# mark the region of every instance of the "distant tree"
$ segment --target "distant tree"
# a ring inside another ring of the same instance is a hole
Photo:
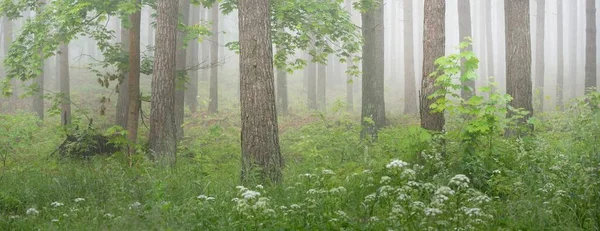
[[[176,68],[177,72],[175,94],[175,119],[177,131],[177,140],[181,140],[183,138],[184,134],[183,124],[185,107],[184,102],[187,73],[186,67],[187,61],[187,50],[185,44],[184,38],[186,37],[186,33],[182,30],[178,30],[177,36],[176,55]],[[179,0],[179,7],[178,12],[181,17],[180,24],[188,26],[189,18],[190,0]]]
[[[189,83],[185,90],[185,97],[186,103],[190,109],[191,113],[196,113],[198,108],[198,95],[199,77],[198,79],[199,71],[195,68],[189,71]],[[192,66],[199,64],[199,48],[200,44],[197,42],[192,42],[188,48],[190,55],[191,60],[188,63]],[[192,6],[190,12],[190,19],[189,24],[193,25],[200,23],[200,7],[196,6]]]
[[[570,4],[569,11],[569,29],[567,33],[569,36],[567,41],[570,41],[569,50],[569,55],[570,59],[569,61],[570,71],[569,75],[571,84],[570,86],[571,90],[570,98],[574,98],[577,97],[577,66],[577,58],[578,60],[577,51],[577,39],[578,35],[577,31],[578,19],[577,21],[578,11],[578,4]]]
[[[200,58],[201,62],[210,62],[210,52],[211,44],[210,40],[203,40],[201,44],[201,56]],[[201,70],[200,80],[205,81],[209,81],[210,72],[210,68],[205,68]],[[206,8],[202,7],[201,8],[201,19],[206,21],[210,21],[210,10]]]
[[[405,67],[404,74],[405,86],[404,93],[405,103],[404,114],[413,115],[418,114],[417,103],[417,95],[414,62],[414,35],[413,4],[413,0],[404,0],[404,12],[403,16],[404,22],[404,61]]]
[[[4,59],[7,59],[9,52],[10,47],[13,41],[13,22],[7,17],[3,17],[2,20],[3,43]],[[13,82],[12,95],[12,99],[16,99],[18,95],[17,95],[15,90],[16,88],[14,80]],[[1,71],[0,69],[0,74],[2,74],[2,77],[6,77],[7,73],[7,68],[3,64],[3,67]],[[10,81],[8,78],[4,80],[8,82]]]
[[[277,68],[277,74],[276,78],[277,92],[276,90],[277,96],[277,105],[278,113],[282,114],[283,115],[287,114],[288,110],[288,97],[287,76],[287,71],[284,69]]]
[[[543,112],[544,104],[544,96],[545,62],[545,55],[544,51],[545,37],[545,0],[537,0],[537,4],[536,29],[536,67],[535,74],[536,72],[535,81],[535,89],[539,98],[540,102],[536,111]]]
[[[271,24],[268,0],[246,0],[238,2],[239,12],[240,78],[240,92],[242,125],[241,129],[242,167],[241,179],[243,183],[248,183],[257,178],[261,181],[276,183],[282,181],[283,158],[280,151],[278,133],[278,125],[276,112],[275,99],[273,58],[271,36]]]
[[[428,97],[433,93],[440,88],[435,85],[435,78],[431,75],[436,69],[435,60],[444,56],[445,48],[445,0],[431,0],[425,2],[424,32],[423,45],[423,74],[420,98],[420,107],[421,127],[425,129],[439,132],[443,130],[445,123],[445,119],[443,113],[435,113],[430,107],[437,99]]]
[[[494,68],[494,59],[495,61],[494,54],[494,37],[492,31],[494,27],[493,28],[492,5],[492,1],[483,1],[486,9],[485,10],[486,16],[487,16],[486,20],[486,24],[485,28],[486,32],[486,38],[487,40],[486,45],[487,61],[486,59],[487,65],[487,71],[488,75],[487,77],[494,76],[492,77],[497,77]],[[491,88],[492,92],[496,90]]]
[[[176,44],[178,16],[178,1],[166,0],[157,0],[157,20],[155,44],[156,44],[152,83],[149,144],[153,159],[163,166],[174,166],[176,162],[176,135],[177,131],[175,117],[175,106],[176,68]]]
[[[130,22],[131,26],[129,32],[129,60],[128,64],[129,68],[128,78],[127,87],[128,94],[127,127],[129,141],[133,144],[137,143],[137,138],[139,119],[139,113],[141,104],[140,97],[140,62],[141,18],[141,7],[136,7],[137,11],[130,15]],[[129,155],[133,155],[136,149],[133,147],[129,147]],[[137,4],[141,6],[141,0],[136,0]],[[130,166],[132,163],[130,159]]]
[[[71,112],[70,89],[70,84],[69,61],[69,48],[68,44],[63,43],[59,47],[57,64],[58,76],[60,76],[60,83],[61,105],[61,125],[67,125],[71,124]]]
[[[326,107],[326,100],[327,78],[327,65],[325,64],[318,64],[317,67],[317,89],[316,93],[317,103],[317,109],[321,111],[325,111]]]
[[[563,10],[563,0],[557,0],[557,60],[557,84],[556,93],[557,97],[556,101],[556,105],[559,110],[564,110],[563,94],[564,92],[564,61],[565,63],[564,54],[564,47],[563,49],[564,41],[564,30],[563,25],[564,21],[563,19],[564,15]]]
[[[369,137],[376,140],[378,131],[386,124],[385,116],[384,85],[384,8],[384,4],[383,0],[374,0],[372,1],[361,1],[362,23],[362,32],[364,39],[363,51],[362,76],[362,111],[361,115],[362,125],[361,138]]]
[[[219,56],[219,6],[217,2],[212,8],[211,14],[212,22],[212,34],[210,50],[211,65],[210,76],[210,87],[209,110],[210,113],[216,113],[218,110],[219,99],[218,83],[219,74],[218,70]]]
[[[467,37],[472,37],[472,30],[471,13],[470,0],[458,0],[458,7],[459,29],[459,34],[460,40],[463,40]],[[466,100],[470,99],[475,93],[475,81],[471,80],[463,81],[461,83],[463,87],[461,90],[461,97]],[[464,51],[472,51],[472,46],[470,42],[469,45]],[[464,66],[461,66],[463,69],[464,71]],[[464,62],[464,59],[461,61]]]
[[[596,41],[597,32],[596,23],[596,9],[595,0],[586,0],[586,52],[585,75],[585,83],[586,93],[592,91],[589,89],[597,87],[597,65],[596,61],[597,57],[596,54],[597,50]]]
[[[513,97],[510,106],[517,109],[523,109],[532,113],[523,117],[520,121],[523,125],[533,113],[532,96],[531,63],[532,65],[531,50],[530,18],[529,14],[530,6],[529,0],[507,0],[504,2],[505,10],[506,42],[506,59],[507,93]]]
[[[38,116],[39,119],[43,121],[44,119],[44,80],[46,73],[45,71],[44,73],[44,67],[41,67],[42,71],[39,75],[35,80],[37,88],[36,87],[35,92],[33,96],[33,106],[34,110]],[[44,5],[47,3],[43,0],[39,1],[40,4]],[[44,58],[44,56],[42,52],[44,51],[40,50],[40,56]]]
[[[119,81],[118,96],[117,100],[116,113],[115,119],[117,124],[123,128],[127,128],[128,119],[130,106],[129,103],[130,99],[129,94],[129,73],[126,67],[123,72],[119,75],[123,77]],[[122,49],[124,53],[130,53],[130,30],[132,29],[130,23],[126,22],[121,22],[120,34],[120,41]],[[130,25],[130,28],[126,28],[125,25]]]
[[[304,73],[307,75],[307,100],[308,108],[312,110],[316,110],[317,108],[317,65],[312,59],[310,55],[308,58],[307,72]]]

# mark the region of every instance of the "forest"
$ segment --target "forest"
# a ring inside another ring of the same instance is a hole
[[[600,94],[598,90],[598,0],[0,0],[0,230],[600,230]]]

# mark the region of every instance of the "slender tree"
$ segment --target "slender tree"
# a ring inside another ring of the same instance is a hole
[[[198,93],[198,89],[199,81],[198,77],[199,71],[195,68],[189,72],[189,84],[185,90],[186,94],[185,97],[186,103],[190,109],[191,113],[196,113],[198,106],[198,98],[197,100]],[[192,42],[188,48],[189,50],[191,61],[190,59],[189,63],[192,67],[199,64],[199,42]],[[198,24],[200,21],[200,8],[197,6],[191,6],[190,13],[190,24]]]
[[[140,53],[141,19],[141,9],[139,9],[130,16],[130,21],[131,27],[129,31],[129,67],[128,80],[127,84],[128,96],[127,125],[129,143],[135,144],[137,141],[137,136],[139,116],[140,106],[141,102],[139,98],[140,94]],[[129,146],[129,155],[133,155],[135,152],[135,148]],[[141,6],[141,0],[137,0],[137,4]]]
[[[436,99],[431,99],[428,97],[440,87],[435,86],[435,76],[429,76],[436,70],[435,60],[443,56],[445,51],[445,0],[430,0],[425,2],[424,30],[423,47],[423,70],[422,85],[420,97],[420,107],[421,127],[425,129],[439,132],[443,130],[445,123],[445,119],[443,113],[436,113],[429,107],[434,103]]]
[[[152,158],[163,166],[174,166],[176,161],[176,149],[177,145],[176,134],[177,130],[175,120],[175,109],[176,61],[176,44],[178,16],[178,1],[166,0],[157,0],[157,12],[156,51],[153,70],[151,104],[149,141]]]
[[[405,68],[404,72],[405,88],[404,94],[405,96],[405,103],[404,114],[413,115],[418,114],[417,93],[416,80],[414,50],[414,35],[413,4],[413,0],[404,0],[404,16],[403,14],[404,22],[404,56]]]
[[[179,30],[177,34],[176,59],[176,67],[177,73],[175,93],[175,119],[177,131],[177,139],[180,140],[183,138],[184,133],[183,124],[184,116],[184,112],[185,80],[184,79],[187,75],[186,67],[187,59],[187,55],[185,46],[184,41],[185,33]],[[181,16],[181,21],[184,25],[188,25],[189,18],[190,0],[179,0],[179,9],[178,11]]]
[[[487,40],[486,44],[487,48],[486,47],[487,61],[487,72],[489,76],[486,77],[489,77],[491,76],[495,77],[494,62],[495,58],[494,57],[494,39],[492,29],[493,31],[493,23],[492,6],[492,2],[490,1],[483,1],[485,5],[485,10],[487,18],[486,19],[486,40]],[[490,90],[495,91],[495,88]],[[490,81],[492,81],[491,78]]]
[[[327,65],[323,64],[318,64],[317,67],[317,89],[316,93],[317,103],[317,109],[323,112],[326,108],[326,91],[327,85],[326,87],[327,81]]]
[[[211,41],[209,40],[204,40],[201,44],[201,56],[200,61],[204,63],[209,63],[210,61],[210,57]],[[205,68],[201,70],[200,80],[203,81],[209,81],[210,72],[210,68]],[[209,15],[209,9],[203,7],[199,10],[201,10],[201,19],[207,21],[210,19]]]
[[[557,0],[557,60],[557,82],[556,95],[557,93],[556,105],[559,110],[564,110],[563,94],[564,84],[564,50],[563,46],[564,42],[563,13],[563,0]]]
[[[536,61],[535,68],[536,66],[535,74],[536,72],[535,81],[535,89],[539,98],[540,102],[537,108],[537,111],[542,112],[544,103],[544,92],[545,58],[544,50],[545,36],[544,37],[545,29],[545,0],[537,0],[537,4],[536,31]]]
[[[282,181],[283,158],[280,151],[278,133],[278,126],[275,103],[273,57],[271,37],[271,26],[269,6],[269,0],[246,0],[238,2],[239,12],[240,72],[241,116],[242,123],[241,132],[242,168],[241,176],[242,182],[248,183],[256,177],[263,181],[276,183]]]
[[[521,119],[521,123],[525,123],[529,117],[533,114],[532,95],[531,64],[532,64],[531,51],[530,16],[529,17],[530,4],[529,0],[505,0],[505,10],[506,42],[506,55],[507,93],[514,98],[509,104],[514,108],[520,108],[532,112]]]
[[[467,37],[472,37],[471,9],[470,4],[470,0],[458,0],[458,7],[459,29],[459,36],[462,41]],[[464,99],[470,99],[475,93],[475,80],[469,80],[467,81],[461,81],[462,86],[461,93],[461,97]],[[472,46],[470,45],[464,50],[469,51],[472,51]]]
[[[277,73],[276,79],[277,87],[277,108],[279,113],[283,115],[287,114],[288,110],[288,95],[287,78],[287,74],[286,70],[277,68]]]
[[[61,104],[61,125],[67,125],[71,124],[71,112],[70,89],[69,61],[69,49],[68,44],[61,44],[59,47],[57,64],[58,76],[60,76],[60,82]]]
[[[210,52],[211,63],[210,78],[210,90],[209,113],[216,113],[218,110],[218,74],[219,50],[219,7],[218,2],[215,2],[211,12],[212,22],[212,34]]]
[[[116,110],[116,114],[115,118],[116,120],[116,124],[124,128],[128,128],[127,124],[128,122],[129,110],[130,106],[129,103],[130,99],[129,94],[129,75],[128,70],[122,74],[123,78],[119,81],[118,96]],[[123,51],[131,54],[130,48],[130,30],[133,28],[127,28],[122,25],[127,25],[127,22],[123,22],[119,24],[123,26],[120,28],[120,39],[121,46]],[[131,63],[128,64],[131,65]]]
[[[596,38],[597,34],[596,21],[596,9],[595,0],[586,0],[586,51],[585,74],[585,92],[587,93],[595,90],[597,86],[597,76],[596,49]]]
[[[155,20],[154,19],[152,15],[154,9],[150,8],[148,10],[148,25],[147,23],[148,29],[148,36],[147,34],[148,41],[148,45],[154,47],[155,45],[155,29],[152,25]],[[154,50],[150,50],[149,53],[150,56],[154,56]]]
[[[307,66],[307,77],[308,81],[307,92],[307,96],[308,108],[312,110],[316,110],[317,108],[317,64],[313,61],[309,54],[308,56],[309,62]]]
[[[2,22],[3,24],[3,42],[4,58],[8,57],[8,53],[10,46],[13,41],[13,23],[11,20],[7,18],[3,18]],[[11,97],[11,100],[15,100],[19,97],[16,91],[16,79],[11,80],[11,84],[13,87],[13,93]],[[6,75],[5,68],[2,68],[1,72],[3,72],[3,75]]]
[[[570,8],[569,17],[569,31],[566,33],[569,35],[568,39],[570,42],[569,56],[570,58],[569,63],[570,69],[569,78],[571,83],[570,90],[571,88],[570,95],[571,99],[577,97],[577,58],[578,60],[577,51],[577,26],[578,4],[570,4],[569,10]]]

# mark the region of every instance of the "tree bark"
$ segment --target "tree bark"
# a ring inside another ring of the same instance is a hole
[[[198,98],[197,100],[198,93],[198,89],[199,81],[198,77],[199,71],[195,68],[189,72],[189,84],[185,90],[187,95],[185,96],[186,102],[192,113],[196,113],[198,108]],[[193,66],[199,65],[199,46],[200,44],[196,41],[192,41],[189,47],[189,50],[191,59],[189,63]],[[197,6],[192,6],[191,11],[190,24],[198,24],[200,21],[200,8]]]
[[[157,5],[157,17],[156,46],[154,65],[154,74],[152,80],[151,113],[150,114],[150,132],[149,136],[150,142],[151,157],[162,166],[174,166],[176,162],[176,149],[177,145],[176,136],[177,128],[176,128],[174,107],[175,101],[176,73],[176,49],[178,14],[178,1],[164,0],[158,0]]]
[[[568,33],[569,35],[570,47],[569,51],[570,63],[569,61],[570,71],[569,77],[571,84],[570,89],[571,89],[570,93],[570,98],[572,99],[577,97],[577,58],[578,60],[577,51],[577,24],[578,26],[577,18],[578,4],[570,4],[569,27],[570,29]]]
[[[545,29],[545,0],[537,0],[537,6],[536,13],[537,11],[536,24],[536,67],[535,74],[536,72],[535,81],[535,87],[536,93],[539,98],[539,103],[537,109],[538,112],[543,112],[544,108],[544,92],[545,58],[544,49],[545,37],[544,33]]]
[[[201,48],[201,62],[204,63],[210,63],[210,54],[211,44],[209,40],[205,39],[202,41]],[[203,81],[207,81],[209,80],[210,72],[210,68],[205,68],[201,70],[200,80]],[[201,10],[201,19],[207,21],[210,19],[209,14],[210,16],[209,9],[202,7]]]
[[[440,88],[435,85],[436,76],[428,76],[437,69],[433,61],[445,55],[445,0],[430,0],[425,2],[424,30],[423,47],[423,69],[422,86],[420,96],[420,105],[421,127],[428,130],[441,132],[444,128],[445,122],[444,114],[441,112],[433,112],[430,107],[436,100],[436,98],[430,99],[428,97]]]
[[[505,15],[506,37],[506,57],[507,93],[513,97],[510,106],[517,109],[522,109],[531,112],[519,121],[523,124],[533,115],[532,96],[531,63],[532,65],[531,50],[530,17],[530,5],[529,0],[505,0]]]
[[[563,0],[557,0],[557,49],[558,47],[557,56],[557,84],[556,93],[557,97],[556,101],[556,105],[559,110],[564,110],[563,94],[564,84],[564,50],[563,46],[564,42],[563,13]]]
[[[384,9],[383,0],[375,1],[375,6],[362,14],[362,32],[364,39],[363,51],[362,77],[363,81],[362,88],[362,110],[361,119],[362,125],[361,138],[369,137],[374,140],[376,139],[378,130],[386,124],[385,116],[384,87]],[[369,117],[372,121],[364,120]]]
[[[413,14],[413,0],[404,0],[404,58],[405,68],[404,72],[405,90],[404,92],[405,100],[404,114],[411,115],[416,115],[418,112],[417,94],[416,79],[414,53],[414,40],[413,35],[414,31]]]
[[[176,65],[177,73],[175,93],[175,119],[177,131],[177,140],[183,139],[184,135],[184,129],[183,129],[185,105],[184,106],[185,90],[185,79],[187,75],[186,66],[187,61],[187,57],[186,48],[184,48],[184,37],[187,35],[183,32],[178,30],[177,36],[176,57]],[[189,20],[189,16],[190,0],[179,0],[179,8],[178,12],[182,17],[181,19],[183,24],[187,25]]]
[[[326,95],[327,73],[327,65],[323,64],[318,64],[317,71],[318,71],[317,82],[317,90],[316,94],[317,102],[317,109],[321,111],[325,111],[326,107]]]
[[[141,9],[131,15],[130,18],[131,27],[129,33],[129,76],[127,84],[128,96],[127,124],[128,138],[131,144],[137,143],[137,136],[139,116],[140,106],[141,102],[139,98],[140,94],[140,53]],[[129,147],[128,150],[130,156],[134,154],[136,150],[135,147]],[[137,4],[141,5],[141,0],[137,0]],[[130,158],[130,167],[132,163]]]
[[[486,17],[486,37],[487,41],[486,43],[487,49],[486,47],[487,61],[487,70],[488,74],[487,78],[489,83],[494,82],[494,80],[489,77],[495,77],[494,64],[494,41],[492,29],[493,28],[492,1],[484,1],[485,3],[487,19]],[[491,89],[491,93],[496,91],[495,87]]]
[[[42,66],[42,73],[37,77],[35,81],[36,83],[36,88],[35,92],[33,96],[33,108],[41,122],[44,120],[44,97],[43,99],[44,93],[44,80],[46,72],[44,70],[44,66]],[[40,50],[40,56],[43,57],[43,54]]]
[[[467,37],[472,37],[471,9],[470,4],[470,0],[458,0],[458,7],[459,29],[459,35],[461,42]],[[475,93],[475,81],[471,80],[465,81],[461,80],[462,89],[461,90],[461,97],[466,100],[470,99]],[[472,43],[464,50],[467,51],[472,51]],[[465,62],[464,58],[461,62]],[[464,67],[462,71],[464,72]]]
[[[68,44],[61,44],[59,48],[59,52],[58,71],[60,78],[61,107],[61,125],[67,125],[71,124],[71,112],[70,89],[69,62],[69,49]]]
[[[596,35],[596,11],[595,0],[586,0],[586,52],[585,75],[585,93],[596,91],[597,83],[597,75],[596,51]]]
[[[211,60],[210,81],[210,90],[209,113],[217,113],[218,109],[218,78],[219,48],[219,10],[218,3],[215,3],[212,9],[211,15],[212,19],[212,39],[210,51]]]
[[[123,73],[123,78],[119,83],[117,104],[116,111],[116,124],[124,128],[128,128],[128,122],[129,110],[130,106],[129,104],[130,100],[129,93],[129,75],[128,71]],[[123,50],[131,55],[130,46],[130,27],[129,29],[123,26],[128,23],[123,22],[121,23],[122,27],[120,28],[121,46]],[[130,67],[131,69],[131,63],[129,63]]]
[[[241,134],[242,166],[241,178],[243,183],[247,184],[258,177],[259,180],[276,183],[282,181],[283,158],[280,152],[278,133],[278,125],[276,113],[271,32],[269,0],[245,0],[239,2],[240,71],[241,114],[242,122]]]

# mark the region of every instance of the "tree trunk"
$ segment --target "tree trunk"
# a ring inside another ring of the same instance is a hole
[[[459,29],[459,35],[461,42],[465,40],[466,37],[472,37],[471,9],[470,4],[470,0],[458,0],[458,7]],[[470,99],[475,93],[475,81],[471,80],[465,81],[461,80],[462,89],[461,90],[461,97],[466,100]],[[467,51],[472,51],[472,43],[464,50]],[[464,58],[461,62],[465,62]],[[462,71],[464,72],[464,67]]]
[[[487,61],[487,70],[488,74],[487,78],[489,83],[493,82],[493,80],[488,78],[493,77],[495,80],[494,61],[494,43],[493,34],[492,30],[493,28],[492,1],[482,1],[485,3],[487,19],[486,17],[486,37],[487,41],[486,43],[487,49],[486,47]],[[491,93],[496,91],[495,87],[491,89]]]
[[[569,77],[571,84],[570,88],[571,90],[570,98],[572,99],[577,97],[577,58],[578,60],[577,51],[577,27],[578,23],[577,20],[578,12],[577,14],[578,8],[577,4],[570,4],[570,13],[569,22],[570,20],[569,26],[570,30],[568,31],[570,44],[569,54],[570,60],[569,64],[570,68],[570,72]]]
[[[522,109],[531,112],[519,121],[524,125],[527,119],[533,115],[532,96],[531,65],[532,61],[531,55],[530,12],[529,0],[505,0],[505,15],[506,37],[506,59],[507,93],[513,97],[510,106],[517,109]],[[512,133],[510,130],[508,133]]]
[[[148,55],[154,57],[155,43],[155,39],[156,41],[155,34],[155,29],[152,25],[152,22],[154,22],[154,20],[152,16],[153,10],[151,7],[148,11],[149,11],[148,16],[148,25],[147,23],[148,29],[148,46],[150,46],[154,47],[154,50],[150,50],[148,53],[150,54]]]
[[[596,91],[597,83],[597,79],[596,72],[597,74],[596,51],[596,35],[596,11],[595,0],[586,0],[586,52],[585,75],[585,93]]]
[[[398,45],[401,41],[398,37],[398,26],[396,23],[396,18],[398,14],[397,10],[398,6],[397,1],[390,1],[389,4],[391,8],[390,21],[390,26],[386,27],[390,34],[389,50],[390,56],[390,61],[391,65],[389,65],[391,85],[396,86],[398,78],[399,72],[399,60],[398,58],[400,54],[398,50]]]
[[[362,111],[361,118],[362,126],[361,137],[364,138],[368,136],[373,139],[376,139],[378,130],[386,124],[385,116],[384,87],[384,9],[383,0],[380,0],[375,3],[377,5],[362,14],[362,32],[364,39],[363,52],[362,77],[363,81],[362,88]],[[372,121],[364,120],[369,117]]]
[[[61,125],[67,125],[71,124],[71,112],[70,89],[69,62],[69,49],[68,44],[61,44],[59,48],[59,52],[58,71],[60,78],[61,107]]]
[[[563,21],[564,23],[563,16],[563,0],[557,0],[557,49],[558,47],[557,56],[557,84],[556,93],[557,97],[556,101],[556,105],[559,110],[564,110],[563,94],[564,84],[564,51],[563,46],[564,34]]]
[[[445,124],[445,120],[443,112],[434,112],[430,107],[436,100],[436,98],[430,99],[428,97],[440,88],[435,85],[436,76],[428,76],[436,70],[435,60],[443,56],[445,52],[445,0],[431,0],[425,2],[424,30],[423,45],[423,69],[422,86],[420,96],[420,105],[421,127],[428,130],[441,132]]]
[[[278,125],[276,113],[274,85],[273,60],[271,37],[271,30],[269,4],[269,0],[246,0],[238,2],[239,10],[240,73],[241,113],[242,122],[241,133],[242,167],[241,178],[243,183],[247,184],[257,177],[262,181],[269,181],[275,183],[282,181],[283,158],[280,152],[278,133]]]
[[[36,88],[35,92],[33,96],[33,107],[39,119],[42,121],[44,120],[44,97],[43,99],[44,93],[44,80],[46,72],[44,70],[44,66],[42,66],[42,73],[37,77],[35,81],[36,83]],[[40,56],[43,57],[43,54],[40,50]]]
[[[187,57],[186,48],[184,48],[184,38],[186,34],[178,30],[177,36],[176,57],[176,68],[177,72],[175,94],[175,119],[177,131],[177,140],[181,140],[184,135],[184,129],[183,129],[185,105],[184,106],[185,88],[185,79],[187,75],[186,66],[187,61]],[[181,19],[184,24],[187,25],[189,20],[189,16],[190,0],[179,0],[179,13],[182,17]]]
[[[4,58],[6,59],[8,55],[8,52],[13,41],[13,23],[10,19],[6,18],[3,18],[3,36],[4,44],[3,42]],[[17,86],[17,79],[12,79],[11,82],[12,88],[13,86],[13,91],[11,97],[11,101],[14,101],[18,99]],[[6,75],[7,74],[4,70],[4,68],[2,68],[4,73],[2,74]]]
[[[175,120],[175,104],[176,70],[176,49],[178,14],[178,1],[164,0],[158,0],[157,5],[157,19],[156,44],[154,66],[154,74],[152,80],[151,111],[150,116],[150,129],[149,140],[151,153],[153,159],[163,166],[174,166],[176,162],[176,134],[177,130]]]
[[[325,111],[326,107],[326,95],[327,73],[327,65],[323,64],[318,64],[317,71],[318,71],[317,82],[317,90],[316,94],[317,102],[317,109],[321,111]]]
[[[283,115],[286,115],[288,111],[288,98],[287,77],[287,72],[284,70],[278,69],[277,72],[277,104],[278,112]]]
[[[353,89],[354,91],[353,80],[353,76],[348,71],[346,74],[347,81],[346,84],[346,93],[347,105],[348,111],[353,111],[353,106],[354,102],[353,97],[354,99]],[[347,63],[346,70],[349,71],[353,65],[352,57],[348,58]]]
[[[215,4],[212,9],[211,15],[212,19],[212,39],[210,51],[211,60],[210,83],[210,90],[209,113],[216,113],[218,110],[218,78],[219,48],[219,10],[218,3]]]
[[[140,106],[141,102],[139,98],[140,94],[140,53],[141,9],[131,15],[130,18],[131,27],[129,33],[129,76],[127,84],[128,86],[128,105],[127,124],[128,138],[131,144],[137,143],[137,136],[139,116]],[[135,154],[135,147],[129,147],[129,156]],[[137,0],[137,4],[141,4],[141,0]],[[132,163],[130,158],[130,167]]]
[[[317,108],[317,64],[312,61],[312,56],[311,58],[309,54],[308,67],[307,66],[308,74],[308,84],[307,88],[308,108],[312,110],[316,110]]]
[[[210,64],[210,52],[211,44],[209,40],[205,39],[204,39],[201,45],[201,58],[200,63]],[[203,81],[207,81],[209,80],[210,72],[210,68],[203,68],[201,72],[200,80]],[[207,21],[210,19],[209,14],[210,16],[209,9],[202,7],[201,10],[201,19]]]
[[[545,38],[544,34],[545,28],[545,0],[537,0],[536,36],[536,67],[535,74],[536,72],[535,81],[535,88],[536,94],[539,98],[539,104],[537,108],[537,112],[543,112],[544,108],[544,85],[545,65],[544,48]]]
[[[405,89],[404,93],[405,99],[405,103],[404,114],[412,115],[416,115],[418,113],[417,106],[418,108],[417,98],[416,75],[414,67],[415,63],[414,56],[415,58],[414,49],[414,40],[413,35],[414,31],[413,14],[413,0],[404,0],[404,56],[405,68],[404,72],[405,78]]]
[[[198,92],[198,77],[199,71],[195,67],[189,73],[189,84],[185,90],[187,95],[185,96],[186,102],[192,113],[196,113],[198,106],[198,98],[197,100]],[[190,55],[191,59],[189,63],[194,67],[199,65],[199,43],[196,41],[191,41],[189,48]],[[197,6],[192,6],[191,11],[190,24],[198,24],[200,21],[200,8]]]
[[[129,93],[129,74],[127,71],[123,73],[123,78],[119,83],[117,104],[116,111],[116,124],[124,128],[128,128],[128,122],[129,110],[130,106],[129,104],[130,100]],[[120,28],[121,46],[124,52],[128,52],[131,56],[131,52],[129,48],[130,44],[130,27],[129,29],[123,26],[129,24],[128,22],[121,22],[122,27]],[[128,64],[131,65],[131,63]]]

